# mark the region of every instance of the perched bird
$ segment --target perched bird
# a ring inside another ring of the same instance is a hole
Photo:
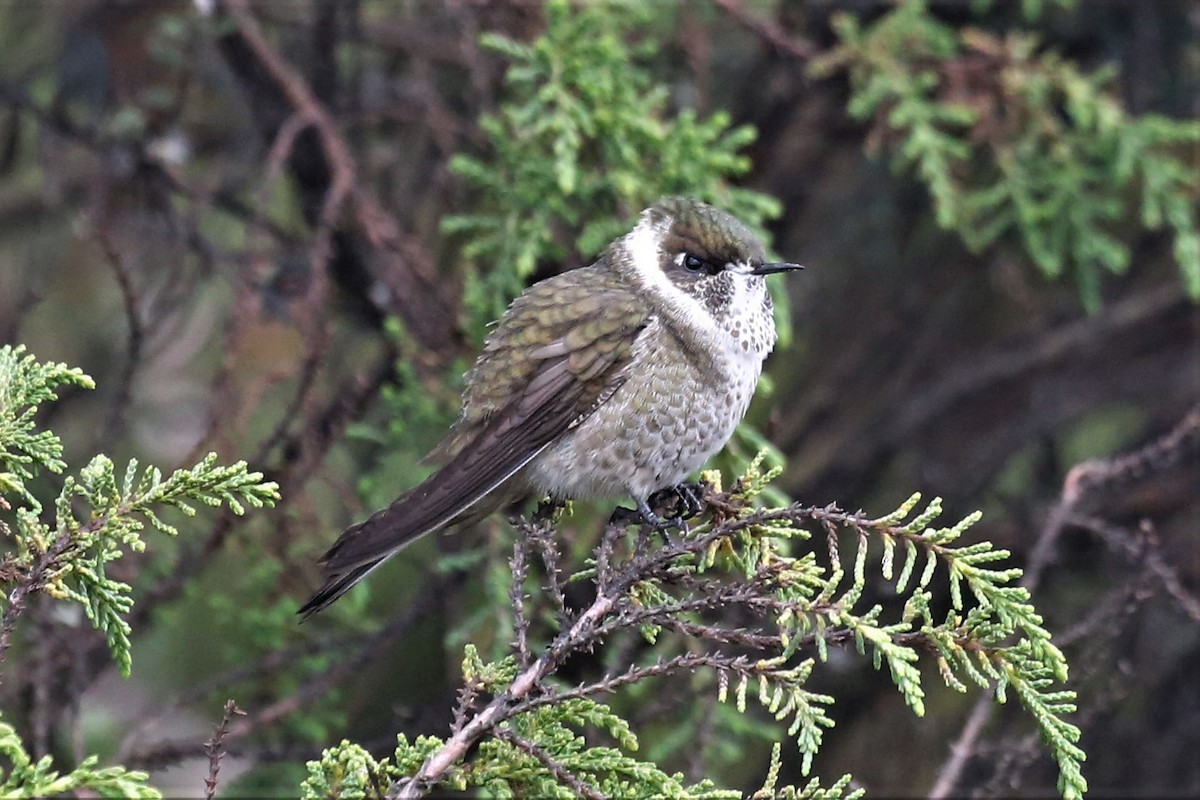
[[[298,611],[306,617],[326,607],[382,562],[419,537],[449,525],[473,521],[530,495],[567,499],[632,498],[645,522],[663,527],[646,500],[657,491],[679,485],[725,445],[748,407],[766,357],[776,342],[772,303],[763,276],[801,268],[793,263],[767,263],[763,245],[748,227],[727,213],[691,198],[666,197],[644,211],[632,231],[613,242],[595,263],[540,281],[517,298],[499,321],[467,376],[460,419],[430,457],[444,466],[382,510],[342,533],[322,559],[326,582]]]

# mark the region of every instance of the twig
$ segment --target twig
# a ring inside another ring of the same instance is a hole
[[[617,539],[625,533],[625,529],[619,525],[610,523],[606,527],[602,535],[601,541],[597,548],[596,582],[598,591],[603,594],[609,589],[612,578],[612,566],[616,543]]]
[[[225,734],[227,740],[244,737],[297,711],[325,695],[331,687],[355,674],[369,661],[400,638],[409,627],[424,614],[430,604],[442,596],[444,590],[450,583],[462,579],[460,573],[434,582],[409,606],[375,634],[352,656],[336,662],[323,672],[313,676],[292,693],[250,714],[245,714],[245,719],[229,726]],[[132,752],[125,759],[126,763],[140,765],[162,765],[169,762],[173,754],[190,755],[193,751],[186,742],[168,741],[157,744],[153,749]]]
[[[775,24],[756,17],[749,12],[736,0],[713,0],[714,4],[723,10],[738,23],[782,54],[800,60],[810,60],[819,52],[819,48],[810,41],[793,36]]]
[[[1154,546],[1146,555],[1146,566],[1158,579],[1167,593],[1193,622],[1200,623],[1200,599],[1186,589],[1176,570],[1170,567],[1166,562],[1160,549]],[[1149,522],[1144,522],[1142,527],[1143,531],[1150,535],[1147,529]]]
[[[1064,362],[1083,349],[1159,318],[1173,309],[1186,307],[1187,301],[1178,285],[1167,285],[1116,301],[1099,314],[1049,330],[1021,346],[971,355],[972,364],[945,369],[946,379],[910,396],[905,405],[890,415],[879,431],[883,436],[871,444],[877,450],[886,449],[945,418],[956,405],[971,397],[993,390],[1003,383],[1017,379],[1035,370]]]
[[[521,532],[530,545],[537,547],[546,571],[548,583],[546,587],[555,606],[555,611],[560,627],[568,627],[570,623],[563,583],[559,551],[554,540],[554,530],[548,519],[541,524],[524,526]]]
[[[452,766],[463,758],[467,752],[482,736],[511,715],[511,707],[540,689],[541,681],[558,667],[560,659],[570,651],[572,642],[585,637],[587,632],[609,614],[619,597],[617,593],[599,594],[594,603],[583,613],[572,627],[558,636],[555,641],[534,663],[519,674],[506,692],[494,699],[490,704],[452,735],[440,749],[427,759],[415,775],[392,786],[387,793],[388,798],[419,798],[439,781]]]
[[[124,428],[125,416],[131,395],[133,380],[140,362],[145,333],[139,309],[139,297],[123,258],[114,245],[108,230],[97,228],[95,237],[113,271],[120,289],[128,328],[128,335],[125,364],[117,384],[117,395],[114,400],[105,435],[110,441],[115,439]]]
[[[1044,571],[1052,561],[1062,532],[1081,504],[1099,489],[1130,480],[1171,466],[1186,454],[1200,448],[1200,404],[1189,410],[1178,424],[1157,440],[1130,453],[1081,463],[1072,468],[1066,476],[1059,501],[1048,514],[1023,574],[1021,584],[1032,592],[1039,584]],[[963,769],[975,748],[993,708],[987,695],[982,695],[976,702],[958,738],[951,747],[951,754],[940,770],[928,797],[932,800],[948,797],[956,791]],[[1173,584],[1166,583],[1173,575],[1159,556],[1158,563],[1170,577],[1162,578],[1168,590],[1190,616],[1200,611],[1188,600],[1195,601],[1176,580]],[[1155,302],[1144,302],[1116,316],[1118,323],[1131,316],[1138,318],[1144,304],[1153,309],[1165,302],[1172,303],[1172,293],[1152,293],[1149,298]],[[1059,335],[1056,351],[1070,345],[1075,328],[1071,328]]]
[[[9,595],[6,608],[0,622],[0,666],[4,662],[10,642],[10,638],[17,619],[25,610],[30,596],[43,588],[48,575],[59,560],[71,547],[74,541],[70,531],[64,530],[57,535],[50,547],[39,556],[37,562],[26,572],[18,577],[16,586]],[[106,517],[87,523],[80,532],[92,532],[103,526],[108,519]]]
[[[205,743],[204,747],[209,763],[209,771],[205,781],[205,800],[213,800],[217,788],[220,763],[224,755],[223,742],[228,732],[231,719],[235,715],[246,715],[243,711],[237,707],[236,703],[232,698],[225,703],[223,716],[211,739]]]
[[[368,646],[364,647],[354,656],[337,662],[322,673],[312,677],[291,694],[258,711],[230,729],[230,736],[243,736],[262,726],[273,722],[299,710],[315,700],[325,695],[332,686],[355,674],[377,654],[400,638],[415,622],[423,616],[430,605],[442,596],[444,588],[453,580],[458,580],[462,576],[452,576],[449,580],[445,579],[436,581],[400,614],[378,632]]]
[[[159,704],[152,715],[141,715],[137,725],[127,732],[118,751],[117,761],[126,762],[136,750],[135,745],[166,719],[174,717],[179,710],[206,699],[221,689],[249,679],[262,676],[287,665],[293,664],[304,658],[332,650],[338,650],[347,653],[366,647],[371,647],[378,632],[368,634],[333,636],[322,639],[268,652],[257,662],[232,668],[190,688],[167,702]]]
[[[938,800],[953,796],[964,767],[975,751],[977,741],[990,718],[993,706],[986,695],[981,695],[973,707],[957,739],[950,746],[950,756],[943,764],[939,771],[935,782],[928,796],[931,800]]]
[[[640,682],[650,678],[664,677],[683,672],[692,672],[701,668],[715,669],[720,673],[732,673],[754,677],[759,674],[753,660],[743,654],[732,655],[715,652],[703,653],[685,653],[647,665],[632,665],[621,673],[606,675],[603,679],[587,684],[578,685],[572,689],[546,692],[533,697],[514,707],[514,713],[524,713],[548,705],[556,705],[565,700],[588,698],[600,694],[611,694],[621,687]]]
[[[562,764],[553,758],[546,750],[535,743],[504,728],[499,728],[495,731],[497,737],[538,760],[560,783],[574,791],[578,796],[592,800],[604,800],[606,796],[574,775]]]
[[[513,625],[519,661],[520,665],[528,665],[532,660],[528,643],[529,622],[525,615],[525,599],[524,583],[528,574],[527,541],[524,536],[518,536],[514,546],[514,553],[510,563],[512,577],[509,594],[514,620]]]
[[[1107,459],[1097,459],[1079,463],[1068,472],[1063,489],[1063,499],[1071,506],[1078,505],[1086,495],[1099,489],[1136,480],[1154,472],[1162,471],[1174,465],[1187,455],[1200,450],[1200,403],[1190,409],[1179,422],[1167,434],[1139,449]]]
[[[401,313],[414,336],[433,353],[445,353],[453,346],[453,339],[441,325],[454,317],[445,296],[446,289],[432,262],[418,246],[402,235],[396,221],[384,208],[366,184],[357,180],[357,164],[345,139],[334,120],[303,79],[267,40],[245,0],[226,0],[225,5],[236,24],[243,40],[278,86],[297,115],[309,123],[317,133],[332,173],[317,227],[317,236],[313,244],[313,264],[323,268],[327,259],[331,226],[346,206],[353,211],[357,224],[371,245],[392,258],[388,268],[376,276],[391,294],[391,301]],[[440,306],[447,313],[437,318],[442,321],[431,327],[428,308]]]
[[[1142,563],[1147,571],[1152,575],[1183,612],[1192,621],[1200,623],[1200,599],[1186,589],[1177,571],[1166,562],[1153,526],[1147,519],[1140,522],[1136,533],[1114,526],[1102,519],[1075,514],[1068,517],[1067,521],[1070,525],[1089,531],[1130,560]]]

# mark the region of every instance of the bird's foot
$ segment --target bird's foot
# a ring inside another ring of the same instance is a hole
[[[706,486],[702,483],[694,483],[682,483],[659,491],[652,495],[649,501],[653,508],[664,508],[671,504],[677,512],[676,516],[681,519],[691,519],[703,511],[705,507]]]
[[[640,498],[637,501],[637,512],[644,523],[652,529],[660,533],[667,547],[672,547],[676,544],[672,539],[669,532],[671,528],[678,528],[686,537],[690,532],[687,525],[681,516],[666,518],[659,516],[653,509],[648,501]]]
[[[686,521],[703,511],[706,488],[702,483],[685,483],[659,490],[646,499],[636,498],[636,509],[617,507],[610,518],[610,525],[626,526],[640,524],[659,532],[668,546],[676,545],[668,532],[672,529],[677,529],[687,536],[691,533]]]
[[[557,513],[566,507],[566,502],[552,497],[545,497],[539,503],[535,510],[532,518],[534,522],[541,522],[553,520]]]

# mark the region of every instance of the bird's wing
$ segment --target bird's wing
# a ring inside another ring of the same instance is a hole
[[[624,364],[636,332],[646,325],[650,312],[642,300],[617,281],[610,270],[592,266],[555,276],[534,285],[514,301],[484,345],[484,350],[467,377],[462,416],[451,435],[436,451],[450,457],[456,451],[461,432],[473,437],[474,429],[534,384],[535,374],[549,363],[564,358],[572,375],[583,382],[594,382],[609,360]],[[613,348],[623,348],[623,352],[612,352]]]
[[[570,281],[552,278],[533,286],[514,303],[489,340],[484,354],[469,375],[463,416],[442,448],[449,461],[426,480],[365,521],[344,531],[322,560],[327,582],[300,611],[306,616],[328,605],[379,563],[421,535],[450,523],[507,480],[565,431],[582,420],[610,395],[621,371],[631,358],[635,340],[649,322],[649,312],[638,298],[595,269]]]

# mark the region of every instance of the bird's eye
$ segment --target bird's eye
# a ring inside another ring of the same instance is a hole
[[[705,259],[691,253],[684,253],[682,261],[683,267],[689,271],[694,272],[705,272],[710,275],[715,275],[719,273],[722,268]]]

